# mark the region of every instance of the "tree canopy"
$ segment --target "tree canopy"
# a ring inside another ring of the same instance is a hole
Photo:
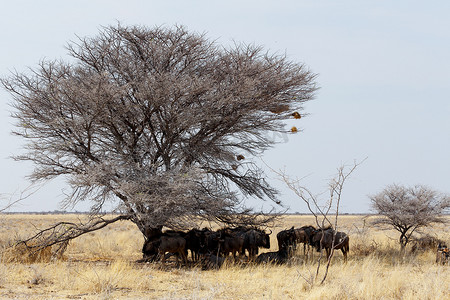
[[[17,121],[15,134],[27,140],[26,153],[14,158],[34,162],[35,168],[30,178],[37,181],[66,176],[73,190],[66,204],[73,205],[80,201],[92,201],[92,213],[99,212],[107,201],[119,199],[119,211],[130,216],[144,234],[148,229],[163,225],[168,226],[185,222],[193,215],[226,219],[233,214],[246,211],[242,204],[242,195],[274,200],[278,192],[266,182],[264,173],[250,158],[263,152],[275,144],[268,132],[287,132],[283,121],[292,118],[299,118],[305,102],[313,99],[316,90],[315,75],[302,64],[289,61],[285,55],[270,54],[261,47],[237,43],[230,47],[224,47],[206,38],[205,34],[190,32],[185,28],[123,26],[119,24],[102,28],[97,36],[81,38],[67,45],[71,60],[44,60],[28,73],[14,73],[0,81],[13,97],[13,116]]]

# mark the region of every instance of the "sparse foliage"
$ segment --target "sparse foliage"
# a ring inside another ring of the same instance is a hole
[[[284,128],[283,120],[300,117],[304,102],[312,99],[315,91],[315,76],[303,65],[291,62],[285,56],[271,55],[258,46],[237,44],[227,49],[207,40],[204,35],[188,32],[184,27],[166,28],[126,27],[119,25],[103,28],[97,37],[82,38],[67,45],[72,61],[43,61],[29,74],[16,73],[0,81],[13,97],[14,117],[17,121],[15,134],[27,140],[26,153],[14,158],[35,163],[31,179],[37,182],[65,175],[73,189],[65,204],[70,207],[81,201],[92,201],[92,215],[101,212],[106,201],[116,201],[118,211],[130,218],[146,236],[160,225],[175,227],[189,226],[193,216],[237,222],[232,216],[242,216],[250,211],[242,206],[240,194],[255,196],[261,199],[275,199],[276,191],[266,181],[262,170],[251,160],[251,156],[262,152],[275,144],[267,132],[291,132]]]
[[[327,276],[332,257],[333,257],[335,248],[337,244],[336,238],[338,226],[339,211],[344,185],[349,176],[351,175],[362,162],[354,162],[354,164],[350,167],[343,165],[337,169],[337,175],[329,181],[328,190],[328,197],[324,202],[321,198],[322,194],[316,195],[306,187],[301,184],[301,180],[297,179],[293,179],[283,171],[274,171],[279,175],[281,179],[287,186],[291,190],[295,193],[297,197],[307,205],[308,209],[314,216],[316,224],[321,231],[321,235],[320,244],[325,237],[324,230],[326,228],[332,228],[332,233],[331,248],[330,255],[326,257],[327,260],[324,274],[320,282],[322,284],[324,283]],[[303,277],[311,286],[317,281],[321,267],[322,251],[317,262],[317,266],[315,276]]]
[[[377,194],[370,197],[374,211],[381,216],[372,222],[376,225],[386,226],[396,230],[400,233],[399,242],[403,250],[410,240],[413,233],[418,229],[432,225],[434,223],[443,223],[446,219],[441,215],[450,209],[450,197],[440,194],[436,191],[428,187],[422,185],[418,185],[411,187],[407,187],[395,184],[387,186],[384,190]]]

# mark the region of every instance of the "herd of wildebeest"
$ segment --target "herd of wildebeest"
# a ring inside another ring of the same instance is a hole
[[[259,248],[270,249],[270,232],[253,227],[242,227],[225,228],[214,231],[207,228],[199,229],[192,229],[186,232],[169,230],[161,232],[146,240],[143,247],[143,261],[152,262],[160,259],[164,265],[167,253],[176,255],[177,263],[181,260],[184,264],[188,265],[188,249],[191,253],[192,262],[200,264],[204,269],[219,268],[224,262],[226,258],[232,256],[234,261],[243,260],[258,263],[268,263],[285,264],[293,254],[299,244],[303,244],[304,255],[311,245],[319,252],[325,250],[328,258],[332,249],[341,249],[346,262],[349,249],[349,236],[343,232],[336,232],[331,228],[317,229],[312,226],[305,226],[298,228],[292,228],[280,231],[277,235],[278,251],[259,254]]]
[[[188,256],[190,250],[192,263],[201,265],[203,269],[219,268],[224,263],[226,259],[232,256],[235,262],[240,261],[263,263],[283,264],[289,261],[299,244],[303,244],[303,252],[305,257],[312,246],[318,253],[325,249],[326,257],[330,257],[331,250],[341,249],[346,263],[349,250],[349,237],[346,233],[333,230],[331,227],[321,228],[316,228],[312,226],[303,226],[299,228],[291,228],[280,231],[276,236],[278,244],[278,251],[259,253],[259,248],[270,249],[270,232],[254,227],[241,226],[233,228],[224,228],[214,231],[208,228],[198,229],[192,229],[186,232],[170,230],[164,231],[160,230],[149,239],[145,241],[142,251],[143,257],[142,261],[149,262],[161,260],[164,265],[167,255],[176,255],[177,265],[180,259],[185,265],[189,265]],[[440,240],[428,237],[427,238],[417,239],[412,248],[412,252],[416,251],[421,248],[437,248],[436,260],[437,264],[448,264],[450,252],[448,247]]]

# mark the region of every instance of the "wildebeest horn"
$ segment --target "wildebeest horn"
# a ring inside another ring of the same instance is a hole
[[[269,235],[272,234],[272,230],[270,229],[269,228],[270,232]]]

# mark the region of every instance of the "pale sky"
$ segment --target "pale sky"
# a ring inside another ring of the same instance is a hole
[[[0,17],[2,47],[0,47],[0,76],[5,77],[13,70],[26,73],[28,67],[35,68],[41,59],[69,59],[64,45],[78,36],[95,36],[101,26],[112,24],[158,26],[184,25],[191,31],[206,32],[208,38],[225,45],[236,41],[261,45],[272,52],[286,54],[290,60],[306,64],[313,72],[318,74],[317,81],[321,88],[317,93],[316,99],[306,104],[307,117],[288,123],[304,130],[296,134],[279,138],[282,142],[265,154],[264,160],[272,169],[283,169],[293,177],[306,178],[301,181],[316,194],[326,190],[327,180],[335,174],[337,167],[367,158],[347,182],[342,199],[341,211],[351,213],[365,213],[370,211],[370,201],[368,196],[381,191],[386,185],[394,183],[407,185],[424,184],[442,192],[450,191],[450,1],[304,1],[300,0],[286,1],[180,1],[2,1]],[[4,195],[0,205],[10,198],[15,199],[28,184],[25,178],[32,170],[32,164],[12,161],[9,156],[20,151],[24,141],[11,135],[14,121],[10,116],[10,95],[0,88],[0,136],[2,143],[0,150],[0,194]],[[67,188],[63,180],[55,180],[14,207],[13,211],[52,211],[60,208],[58,202],[64,198],[62,191]],[[290,207],[290,212],[307,212],[306,207],[268,170],[269,181],[281,190],[280,200]],[[269,208],[271,203],[259,203],[249,199],[248,205]],[[87,204],[74,208],[80,211],[90,208]]]

